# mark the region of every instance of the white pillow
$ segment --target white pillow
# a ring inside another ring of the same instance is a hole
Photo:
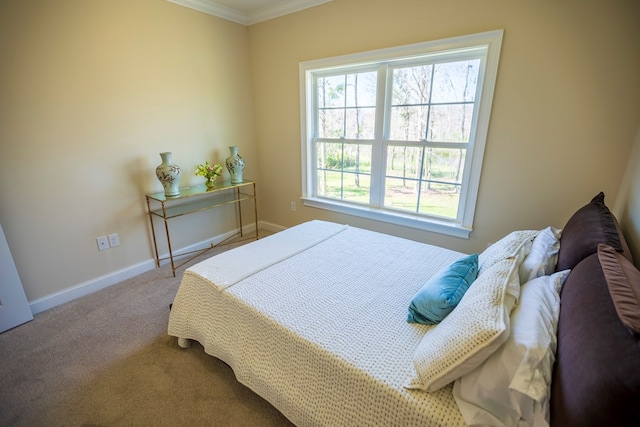
[[[505,343],[480,366],[455,381],[453,394],[466,423],[470,425],[497,426],[511,426],[524,425],[549,426],[549,396],[552,371],[557,343],[556,332],[560,306],[559,290],[569,273],[569,269],[549,276],[541,276],[530,281],[522,286],[519,305],[515,308],[511,316],[511,333]]]
[[[528,240],[532,241],[541,232],[538,230],[518,230],[510,233],[498,241],[492,244],[479,255],[479,274],[491,267],[492,265],[517,251],[524,241]]]
[[[478,276],[476,280],[469,288],[456,308],[436,326],[427,331],[415,351],[413,362],[415,373],[405,387],[411,389],[420,389],[426,391],[435,391],[474,369],[490,356],[507,338],[509,333],[509,315],[520,293],[519,265],[530,250],[532,237],[530,233],[520,235],[520,241],[517,247],[512,244],[513,236],[506,238],[504,246],[501,241],[493,245],[491,259],[492,265]],[[500,255],[499,246],[504,249]]]
[[[547,227],[538,234],[533,241],[530,253],[527,256],[520,267],[520,279],[523,284],[536,277],[552,274],[555,271],[560,243],[560,230],[553,227]]]

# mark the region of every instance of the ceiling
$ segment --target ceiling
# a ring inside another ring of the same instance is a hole
[[[204,12],[225,19],[245,25],[249,25],[264,21],[319,5],[334,0],[168,0],[168,1]]]

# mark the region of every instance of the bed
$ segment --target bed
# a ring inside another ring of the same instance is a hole
[[[632,398],[597,398],[597,410],[592,410],[594,397],[610,391],[602,383],[612,384],[610,372],[599,377],[592,373],[607,367],[606,353],[580,364],[575,361],[593,348],[592,331],[576,336],[576,324],[587,325],[584,301],[578,300],[565,314],[563,293],[583,295],[581,282],[588,277],[600,294],[591,301],[599,308],[608,294],[607,275],[600,270],[599,251],[609,269],[622,269],[613,280],[622,291],[621,304],[630,319],[621,320],[614,296],[606,300],[608,311],[599,310],[595,321],[604,341],[613,337],[608,329],[617,329],[615,357],[625,384],[613,381],[619,392],[639,396],[640,349],[634,323],[633,292],[639,285],[623,278],[634,277],[632,259],[615,218],[605,205],[603,193],[572,215],[564,229],[515,230],[479,254],[467,254],[341,224],[322,221],[310,221],[202,261],[185,271],[170,314],[168,332],[185,348],[192,339],[202,344],[205,352],[229,364],[239,381],[267,400],[298,426],[365,426],[560,425],[592,425],[611,409],[606,400],[615,405],[617,421],[634,424],[640,417]],[[589,381],[581,380],[588,371]]]

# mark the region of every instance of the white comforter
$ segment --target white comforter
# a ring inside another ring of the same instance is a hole
[[[413,295],[429,277],[464,254],[375,232],[349,227],[324,238],[317,239],[294,254],[287,253],[283,261],[269,263],[257,271],[249,253],[252,243],[225,257],[246,257],[252,273],[225,288],[217,286],[214,280],[199,275],[209,268],[193,267],[186,271],[171,311],[169,326],[169,335],[199,341],[207,352],[232,366],[238,380],[266,399],[298,426],[446,426],[465,425],[448,385],[434,393],[406,389],[402,386],[412,374],[414,351],[429,326],[406,323],[407,306]],[[327,222],[313,221],[290,229],[299,236],[320,227],[327,228]],[[278,251],[279,233],[259,241]],[[215,263],[217,256],[203,262]]]

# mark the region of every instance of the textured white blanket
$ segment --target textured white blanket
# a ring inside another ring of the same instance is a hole
[[[412,375],[412,360],[415,349],[429,326],[406,323],[407,306],[414,294],[429,277],[464,254],[354,227],[350,227],[284,260],[252,274],[223,291],[211,286],[209,279],[186,273],[170,312],[169,335],[199,341],[207,352],[231,365],[238,380],[266,399],[298,426],[463,426],[464,422],[448,385],[434,393],[404,389],[403,384]]]

